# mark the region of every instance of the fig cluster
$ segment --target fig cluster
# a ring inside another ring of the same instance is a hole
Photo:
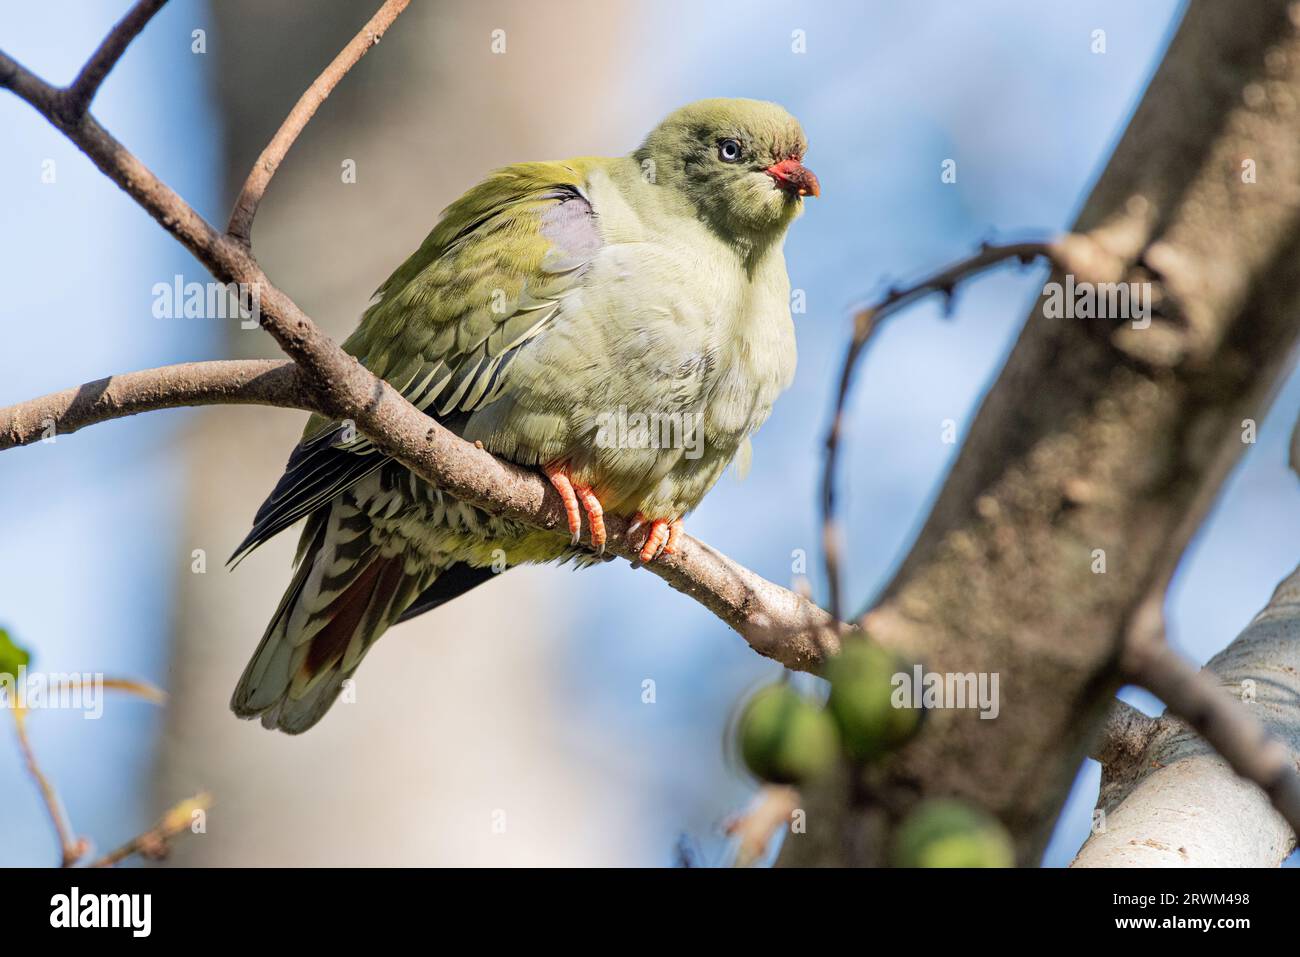
[[[747,768],[763,781],[784,784],[805,783],[829,771],[842,756],[858,764],[873,762],[902,745],[916,733],[924,712],[918,707],[897,707],[894,694],[895,676],[908,674],[908,665],[895,655],[866,638],[855,638],[846,643],[841,653],[829,662],[824,673],[832,688],[824,707],[784,681],[762,688],[748,700],[739,721],[739,751]]]
[[[823,776],[844,759],[859,769],[874,764],[915,736],[926,713],[906,695],[894,695],[900,681],[909,680],[910,664],[867,638],[854,638],[827,664],[824,674],[831,687],[824,706],[783,680],[760,689],[746,702],[737,726],[738,750],[747,768],[761,780],[775,784],[802,785]],[[898,867],[1012,867],[1015,860],[1013,843],[1003,826],[988,813],[956,799],[923,800],[894,828],[889,862]]]

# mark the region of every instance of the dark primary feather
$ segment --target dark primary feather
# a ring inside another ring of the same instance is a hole
[[[235,566],[254,549],[385,464],[390,459],[374,451],[357,453],[339,444],[344,429],[340,426],[298,444],[290,455],[285,471],[273,490],[256,512],[252,529],[227,561]]]
[[[463,594],[494,577],[498,574],[489,567],[475,567],[462,563],[456,563],[442,571],[432,585],[425,589],[396,620],[394,624],[404,622],[433,609]]]

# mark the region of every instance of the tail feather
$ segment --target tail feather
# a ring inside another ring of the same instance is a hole
[[[338,501],[312,515],[303,533],[302,558],[287,589],[232,697],[231,707],[240,718],[260,717],[264,726],[298,734],[314,725],[328,710],[373,643],[397,619],[438,574],[436,567],[423,574],[407,574],[401,554],[386,556],[364,536],[348,536],[339,529],[353,515],[348,506]]]

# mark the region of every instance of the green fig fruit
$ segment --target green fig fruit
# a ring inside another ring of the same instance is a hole
[[[899,867],[1002,868],[1015,866],[1015,852],[1011,838],[1000,822],[986,812],[963,802],[951,799],[931,799],[922,803],[909,814],[894,835],[893,865]]]
[[[906,665],[897,656],[869,640],[853,639],[845,643],[842,652],[827,663],[825,675],[832,685],[827,708],[839,728],[845,752],[853,760],[862,762],[871,761],[908,740],[917,731],[924,711],[919,707],[896,707],[893,700],[894,676],[900,674],[909,675]]]
[[[789,685],[782,683],[762,688],[748,701],[740,718],[738,730],[740,752],[746,766],[759,778],[772,783],[795,784],[806,782],[829,770],[838,756],[839,744],[835,725],[825,711]]]

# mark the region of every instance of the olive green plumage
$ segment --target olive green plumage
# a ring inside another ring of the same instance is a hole
[[[791,168],[817,186],[798,164],[807,146],[797,123],[780,106],[751,100],[705,100],[672,113],[631,156],[519,164],[496,171],[450,206],[417,251],[387,279],[344,348],[450,429],[507,459],[530,467],[564,462],[575,482],[591,486],[609,513],[677,520],[693,509],[747,444],[793,376],[795,351],[782,239],[803,203],[781,171]],[[340,424],[313,417],[280,483],[260,511],[236,558],[306,516],[295,575],[233,697],[235,713],[293,733],[307,729],[324,714],[371,644],[387,627],[446,601],[490,577],[489,567],[568,559],[595,560],[566,537],[493,517],[437,491]],[[638,412],[698,429],[675,447],[605,434],[603,426]]]

